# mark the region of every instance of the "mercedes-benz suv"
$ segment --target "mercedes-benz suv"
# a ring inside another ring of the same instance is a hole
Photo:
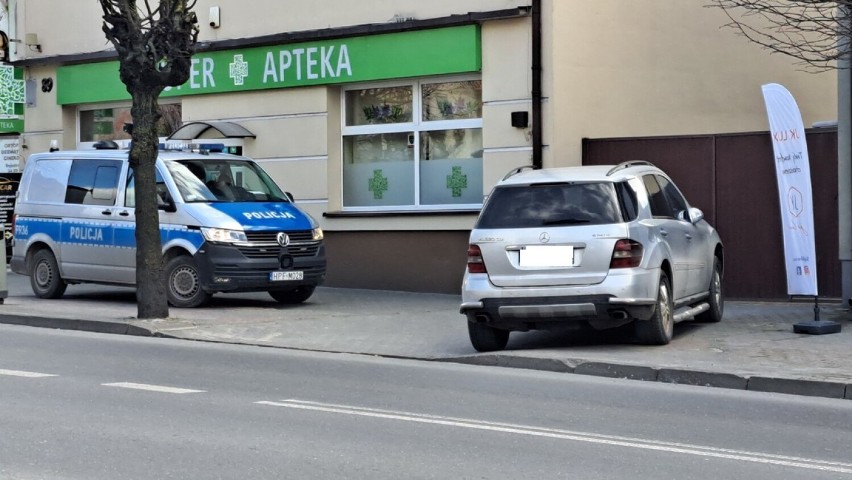
[[[705,220],[702,210],[690,206],[670,177],[647,161],[632,161],[613,166],[590,166],[544,169],[518,168],[509,173],[490,193],[470,236],[460,310],[467,318],[471,343],[478,352],[505,349],[511,331],[549,329],[570,322],[584,322],[598,330],[634,323],[636,340],[648,344],[667,344],[672,339],[674,322],[693,319],[716,322],[723,316],[723,246],[717,231]]]

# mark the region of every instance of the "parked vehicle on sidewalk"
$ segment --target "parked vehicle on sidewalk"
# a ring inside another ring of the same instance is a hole
[[[672,340],[674,322],[693,319],[718,323],[722,319],[724,302],[722,285],[724,261],[723,245],[716,230],[705,220],[702,210],[690,206],[670,177],[647,161],[632,161],[613,166],[588,166],[534,170],[527,166],[511,171],[491,192],[470,235],[460,311],[467,317],[471,345],[480,352],[505,349],[511,331],[554,328],[567,322],[583,322],[596,329],[614,328],[633,322],[637,339],[642,343],[662,345]]]
[[[303,303],[326,278],[326,260],[322,231],[315,220],[297,206],[256,162],[246,157],[221,153],[161,150],[155,165],[162,246],[169,304],[178,307],[200,307],[216,292],[267,291],[279,303]],[[30,276],[33,293],[42,298],[61,298],[69,284],[96,283],[133,286],[136,280],[135,197],[134,171],[129,167],[128,152],[109,142],[94,150],[60,151],[32,155],[27,161],[20,184],[14,218],[13,252],[10,265],[14,272]]]

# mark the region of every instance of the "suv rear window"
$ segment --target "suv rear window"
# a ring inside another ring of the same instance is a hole
[[[588,225],[620,223],[622,218],[612,184],[607,182],[597,183],[565,183],[503,186],[495,188],[486,203],[475,228],[530,228],[547,226]]]

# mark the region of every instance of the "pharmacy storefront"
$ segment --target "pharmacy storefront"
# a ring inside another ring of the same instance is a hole
[[[20,180],[21,134],[24,130],[25,83],[22,69],[3,65],[0,69],[0,221],[3,225],[0,235],[5,243],[6,258],[11,255],[11,228],[16,195]]]
[[[329,285],[336,286],[436,291],[454,291],[461,278],[467,231],[482,203],[485,190],[483,179],[483,99],[481,26],[476,24],[433,29],[198,53],[193,58],[190,80],[182,86],[168,89],[161,95],[161,138],[167,138],[182,125],[192,122],[229,122],[252,133],[233,138],[211,129],[210,138],[198,139],[198,143],[214,142],[217,133],[244,154],[255,158],[319,220],[326,231],[329,244]],[[57,99],[67,119],[74,111],[77,148],[85,148],[99,140],[129,141],[125,125],[131,122],[129,97],[118,77],[118,61],[62,66],[56,70]],[[387,275],[404,264],[410,271]],[[418,286],[418,282],[441,284]]]

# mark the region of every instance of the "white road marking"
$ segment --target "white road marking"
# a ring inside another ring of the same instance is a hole
[[[852,474],[852,463],[836,462],[747,451],[659,441],[538,427],[423,414],[303,401],[294,399],[287,399],[279,402],[265,401],[255,402],[256,404],[333,413],[429,424],[549,438],[622,447],[684,454],[797,468],[847,474]]]
[[[33,372],[21,371],[0,369],[0,375],[12,376],[32,378],[54,377],[58,375]]]
[[[103,386],[114,387],[141,390],[177,394],[200,393],[204,393],[204,390],[198,390],[156,385],[122,382],[116,383],[106,383],[101,385]]]

